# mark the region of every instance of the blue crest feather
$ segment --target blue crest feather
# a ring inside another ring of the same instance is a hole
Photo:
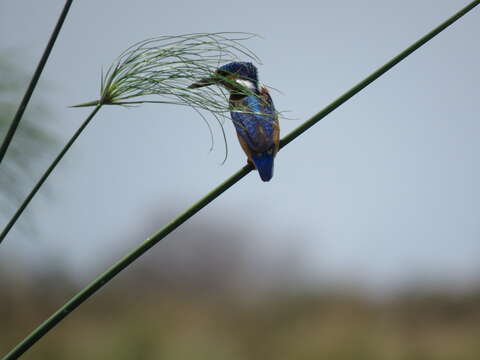
[[[252,63],[248,62],[232,62],[222,66],[217,70],[224,71],[228,73],[235,74],[242,78],[251,80],[257,82],[258,80],[257,69]]]

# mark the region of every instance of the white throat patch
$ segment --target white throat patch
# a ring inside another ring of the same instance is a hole
[[[255,85],[253,81],[244,79],[236,79],[235,81],[239,84],[251,90],[256,90]]]

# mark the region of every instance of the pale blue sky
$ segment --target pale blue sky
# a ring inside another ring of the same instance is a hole
[[[292,248],[303,254],[307,281],[362,284],[376,291],[391,290],[419,281],[445,285],[479,284],[480,270],[480,202],[478,153],[480,128],[478,99],[480,78],[480,9],[478,7],[280,152],[277,157],[274,179],[265,185],[254,172],[201,212],[193,223],[213,218],[218,222],[237,221],[258,236],[245,241],[260,242],[266,258]],[[263,59],[259,71],[261,80],[283,92],[272,94],[276,107],[295,119],[281,121],[284,135],[466,4],[466,0],[379,1],[245,1],[234,7],[226,1],[177,2],[141,1],[83,1],[75,1],[42,77],[38,93],[44,92],[53,112],[55,131],[65,142],[89,112],[85,109],[71,109],[67,106],[97,97],[101,70],[130,44],[153,36],[194,32],[247,31],[263,36],[246,44]],[[226,127],[231,152],[225,165],[220,165],[224,152],[218,135],[214,152],[210,155],[208,129],[193,111],[172,106],[146,106],[133,109],[104,107],[48,181],[54,198],[37,197],[27,210],[38,222],[38,238],[28,240],[14,230],[0,249],[0,261],[13,257],[26,266],[38,257],[63,260],[71,272],[90,278],[144,239],[127,237],[152,208],[173,217],[246,163],[230,123]],[[5,1],[0,4],[0,50],[13,49],[23,56],[16,61],[29,71],[34,69],[63,5],[63,1]]]

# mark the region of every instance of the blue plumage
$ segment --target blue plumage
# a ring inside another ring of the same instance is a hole
[[[273,176],[274,159],[274,155],[271,153],[264,152],[262,153],[254,153],[252,156],[252,160],[256,167],[262,180],[262,181],[266,182],[270,181]]]
[[[275,155],[278,150],[276,140],[278,132],[278,121],[273,104],[269,96],[265,97],[265,92],[263,95],[251,96],[247,96],[240,100],[230,100],[231,105],[235,110],[231,112],[231,117],[237,132],[242,147],[259,172],[260,176],[263,181],[268,181],[272,178],[273,172],[273,160]]]
[[[264,86],[259,90],[257,70],[253,64],[245,62],[232,62],[218,68],[214,77],[200,80],[189,87],[194,88],[216,84],[222,85],[230,91],[231,117],[235,127],[240,143],[248,158],[259,172],[262,181],[268,181],[272,178],[274,159],[279,147],[279,130],[278,115],[268,91]]]

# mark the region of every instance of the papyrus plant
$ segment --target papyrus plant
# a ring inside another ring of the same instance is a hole
[[[257,56],[242,43],[256,35],[247,33],[221,32],[223,33],[200,33],[171,36],[162,36],[142,41],[126,49],[112,64],[104,74],[102,71],[99,99],[73,106],[77,107],[94,106],[93,110],[58,155],[17,210],[0,235],[1,243],[31,200],[74,142],[101,108],[106,105],[132,106],[147,103],[181,105],[191,107],[203,118],[213,139],[212,129],[203,113],[211,113],[220,126],[226,144],[223,128],[223,120],[229,112],[228,95],[221,87],[212,87],[199,91],[187,88],[193,80],[208,77],[223,63],[240,60],[260,62]]]

